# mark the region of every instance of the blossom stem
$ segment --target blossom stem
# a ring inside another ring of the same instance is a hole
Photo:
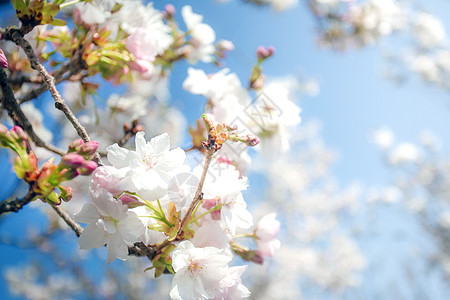
[[[222,208],[222,204],[219,204],[217,205],[211,209],[197,217],[189,221],[189,224],[194,223],[201,218],[207,215],[208,214],[221,209]],[[192,215],[195,215],[195,211],[194,211]]]
[[[74,0],[66,3],[64,3],[60,5],[60,9],[62,9],[69,6],[77,3],[82,2],[82,0]]]
[[[242,234],[234,235],[233,238],[237,238],[248,237],[255,238],[255,236],[252,232],[251,234],[249,233],[245,234]]]

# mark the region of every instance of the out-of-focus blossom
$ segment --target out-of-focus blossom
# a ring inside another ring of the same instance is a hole
[[[191,36],[190,44],[186,46],[187,58],[190,63],[195,63],[199,60],[203,62],[211,62],[213,58],[212,55],[215,50],[213,43],[216,37],[214,31],[208,24],[202,23],[203,16],[194,13],[191,6],[187,5],[182,8],[181,13],[184,21]]]
[[[274,256],[275,252],[279,249],[281,245],[280,241],[276,238],[279,232],[280,228],[280,223],[276,219],[276,213],[270,213],[262,218],[257,225],[255,229],[255,237],[258,248],[258,253],[263,256],[270,257]]]

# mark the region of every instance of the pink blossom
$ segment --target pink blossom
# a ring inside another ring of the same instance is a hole
[[[125,177],[125,173],[119,169],[109,166],[99,166],[93,173],[92,178],[92,182],[93,186],[97,186],[97,185],[111,193],[113,195],[118,195],[123,191],[119,187],[118,183]]]
[[[130,67],[138,72],[145,73],[153,69],[153,65],[151,64],[155,59],[158,54],[157,49],[158,45],[154,35],[150,31],[145,29],[141,27],[135,31],[127,38],[126,43],[126,49],[136,57],[134,63],[130,64]]]
[[[255,229],[255,233],[256,243],[258,247],[257,251],[260,255],[268,257],[274,256],[276,250],[280,249],[280,241],[275,237],[278,235],[280,228],[280,223],[276,219],[276,213],[270,213],[262,218],[257,225]]]

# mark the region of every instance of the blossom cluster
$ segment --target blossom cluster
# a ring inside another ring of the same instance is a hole
[[[188,208],[194,200],[194,192],[197,188],[198,181],[181,181],[182,178],[199,178],[204,166],[200,165],[192,171],[184,164],[185,152],[180,148],[170,150],[170,139],[166,133],[145,141],[144,132],[137,132],[134,151],[128,150],[115,144],[107,148],[109,165],[100,167],[93,173],[90,194],[92,202],[85,204],[80,212],[74,217],[77,221],[88,224],[81,234],[79,241],[81,250],[107,246],[108,254],[107,262],[128,257],[128,246],[138,242],[143,242],[147,245],[158,245],[166,240],[170,241],[183,240],[170,255],[171,259],[165,262],[168,269],[175,272],[171,294],[172,299],[189,299],[223,297],[227,299],[235,299],[249,296],[249,291],[241,284],[240,277],[245,268],[231,268],[227,265],[231,259],[232,249],[231,245],[239,230],[251,229],[253,223],[252,216],[247,210],[242,193],[247,187],[246,178],[241,176],[235,168],[227,164],[219,175],[213,168],[204,181],[202,199],[190,218],[187,227],[182,228],[183,234],[179,233],[182,212],[189,212]],[[255,239],[258,249],[255,255],[264,256],[273,256],[279,245],[276,235],[279,229],[279,224],[272,215],[270,220],[264,217],[251,235]]]

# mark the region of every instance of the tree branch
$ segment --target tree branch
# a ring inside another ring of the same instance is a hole
[[[25,39],[19,29],[12,27],[7,27],[4,31],[3,38],[12,41],[22,48],[27,56],[33,69],[37,70],[39,74],[43,79],[47,88],[50,92],[55,102],[55,107],[63,112],[69,121],[70,121],[80,137],[82,138],[84,142],[90,141],[89,135],[85,129],[78,120],[71,110],[67,105],[56,88],[55,83],[55,78],[49,74],[45,67],[40,63],[30,44]]]
[[[4,213],[11,212],[18,212],[21,208],[29,203],[33,200],[36,195],[33,190],[29,187],[28,193],[22,198],[18,198],[6,200],[0,202],[0,215]]]
[[[32,126],[18,104],[15,98],[12,90],[8,83],[7,75],[5,71],[0,67],[0,82],[1,88],[3,95],[2,99],[3,107],[7,110],[10,117],[12,118],[13,122],[17,121],[18,124],[23,128],[33,141],[38,147],[42,147],[52,152],[62,156],[67,152],[43,141],[34,131]]]
[[[77,236],[78,237],[80,236],[83,230],[83,228],[66,212],[59,206],[55,206],[51,205],[51,206],[55,211],[66,223],[75,233]]]
[[[205,162],[202,173],[201,178],[194,197],[189,207],[180,224],[180,228],[179,228],[177,233],[177,237],[181,235],[184,229],[190,221],[192,213],[196,207],[200,202],[203,198],[203,194],[202,191],[208,168],[212,159],[212,157],[216,150],[213,148],[207,149],[206,155]],[[158,253],[171,242],[167,238],[165,241],[157,245],[154,249],[156,253]]]

